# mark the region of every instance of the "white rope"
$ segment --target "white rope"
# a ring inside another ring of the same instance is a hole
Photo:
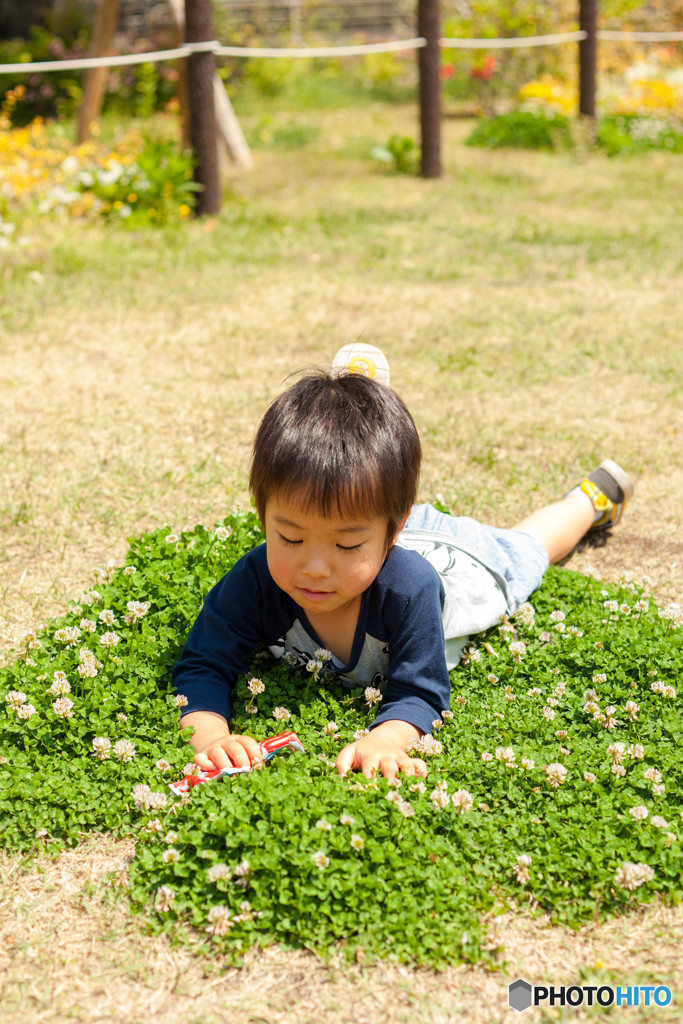
[[[631,42],[683,41],[683,31],[661,32],[615,31],[606,30],[599,30],[597,33],[598,39]]]
[[[466,49],[494,49],[530,47],[552,45],[580,41],[587,37],[587,33],[583,30],[572,32],[541,36],[528,36],[501,38],[482,38],[478,39],[460,38],[444,38],[440,39],[441,48]]]
[[[194,51],[192,43],[172,50],[149,52],[127,55],[98,57],[41,62],[18,62],[0,65],[0,73],[21,73],[85,69],[96,67],[102,67],[132,65],[164,60],[171,60],[189,56]],[[216,44],[210,43],[211,48]]]
[[[411,39],[391,41],[379,43],[323,47],[280,48],[219,46],[214,52],[219,56],[265,57],[269,58],[320,57],[349,55],[367,53],[380,53],[422,48],[427,44],[427,40],[421,37]]]

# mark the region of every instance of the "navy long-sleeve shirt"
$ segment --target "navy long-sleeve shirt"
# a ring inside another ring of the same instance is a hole
[[[420,553],[400,547],[393,547],[371,586],[364,592],[350,658],[346,666],[334,657],[326,664],[346,686],[374,686],[383,690],[383,699],[373,725],[389,720],[407,721],[428,734],[434,722],[449,705],[450,691],[442,618],[445,594],[439,573]],[[275,655],[303,668],[322,646],[303,609],[273,581],[267,566],[265,543],[243,556],[208,594],[173,673],[174,688],[189,701],[183,712],[211,711],[230,719],[230,694],[238,676],[247,672],[250,654],[263,644]]]

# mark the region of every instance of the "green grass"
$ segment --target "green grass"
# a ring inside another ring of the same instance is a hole
[[[237,958],[253,944],[311,948],[326,958],[341,947],[347,954],[443,967],[458,960],[487,961],[485,914],[528,905],[573,928],[655,897],[680,901],[681,741],[680,697],[672,689],[683,669],[683,634],[634,585],[617,588],[566,570],[553,569],[533,599],[535,617],[520,616],[478,639],[454,673],[451,719],[444,721],[426,785],[414,790],[408,777],[395,792],[383,780],[341,779],[333,769],[337,751],[374,718],[360,687],[350,692],[276,665],[267,651],[256,653],[252,669],[266,684],[254,717],[244,710],[252,700],[244,678],[235,687],[233,729],[263,739],[283,729],[272,717],[273,707],[286,706],[307,753],[282,755],[259,772],[198,787],[185,805],[170,796],[166,783],[181,776],[190,751],[176,730],[178,714],[169,691],[170,672],[201,603],[212,583],[262,537],[255,515],[228,518],[229,540],[200,528],[175,540],[163,530],[133,540],[124,570],[110,571],[64,618],[49,624],[0,677],[0,821],[6,850],[33,850],[74,844],[89,830],[136,836],[139,848],[131,872],[130,895],[140,911],[156,906],[155,927],[196,944],[197,937]],[[633,892],[619,884],[624,863],[646,864],[653,875]],[[60,717],[55,706],[61,672],[69,683],[69,717]],[[152,809],[131,799],[140,784],[166,796]],[[207,936],[217,906],[236,919],[229,929]],[[148,601],[151,605],[137,624],[122,622],[130,601]],[[79,675],[85,646],[101,664],[93,677]],[[516,879],[512,871],[522,854],[531,858],[529,878]],[[111,748],[103,761],[95,757],[94,737],[106,737]],[[121,740],[134,744],[130,759],[115,756]],[[635,805],[647,807],[647,820],[637,822],[629,812]],[[110,650],[99,641],[112,629],[120,639]],[[216,881],[207,872],[222,863],[229,877]],[[565,773],[554,788],[548,764]],[[644,772],[657,768],[663,793]],[[467,800],[463,813],[453,801],[458,792]],[[12,705],[33,707],[23,719]],[[76,639],[59,631],[81,626]],[[618,759],[608,748],[623,743]],[[233,873],[246,860],[250,871]],[[516,658],[513,640],[524,648]]]

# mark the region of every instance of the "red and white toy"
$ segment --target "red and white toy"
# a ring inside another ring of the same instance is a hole
[[[204,770],[200,769],[177,782],[168,785],[174,794],[181,796],[197,785],[225,776],[247,773],[251,770],[251,766],[241,767],[230,767],[220,769]],[[286,749],[291,749],[304,752],[304,748],[296,733],[292,731],[287,731],[262,741],[259,744],[264,762],[269,760],[276,754]]]

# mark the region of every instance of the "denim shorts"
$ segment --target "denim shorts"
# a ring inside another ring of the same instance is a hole
[[[540,541],[524,531],[504,529],[482,524],[470,517],[454,517],[440,512],[428,503],[413,506],[405,530],[424,530],[434,533],[442,533],[453,539],[457,546],[473,554],[496,574],[506,581],[511,613],[527,600],[531,593],[539,587],[549,564],[547,551]]]

